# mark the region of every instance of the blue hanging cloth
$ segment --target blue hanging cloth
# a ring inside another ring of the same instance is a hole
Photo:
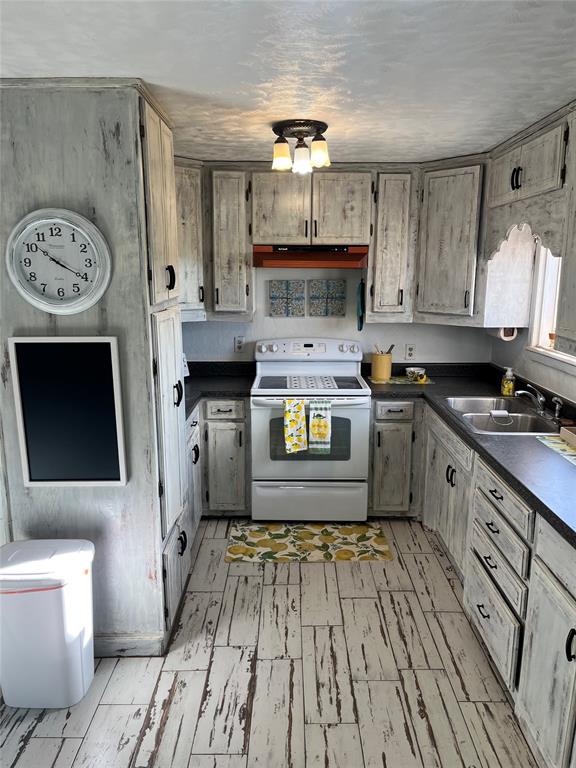
[[[357,328],[360,332],[363,328],[366,307],[365,306],[365,282],[363,278],[358,285],[356,299],[357,297]]]

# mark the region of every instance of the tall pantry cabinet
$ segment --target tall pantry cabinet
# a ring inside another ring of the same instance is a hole
[[[86,538],[95,544],[93,579],[95,649],[97,655],[155,655],[163,652],[178,600],[165,594],[166,552],[181,515],[185,493],[180,451],[184,398],[178,319],[174,176],[170,127],[140,81],[123,79],[57,80],[5,80],[0,87],[2,182],[11,194],[4,197],[0,213],[0,241],[5,244],[13,227],[30,211],[58,206],[84,215],[100,229],[112,253],[112,276],[105,294],[93,307],[73,315],[51,315],[30,305],[14,290],[3,260],[0,264],[0,353],[6,361],[9,336],[115,336],[118,342],[127,470],[126,486],[25,488],[16,440],[2,440],[0,447],[4,489],[0,506],[8,511],[12,538]],[[10,374],[0,385],[0,435],[16,435],[16,407]],[[183,557],[181,545],[173,548],[174,558]]]

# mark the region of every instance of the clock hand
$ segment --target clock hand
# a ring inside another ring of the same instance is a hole
[[[80,278],[81,274],[68,266],[48,253],[45,249],[39,249],[45,255],[53,262],[65,269],[71,272]]]

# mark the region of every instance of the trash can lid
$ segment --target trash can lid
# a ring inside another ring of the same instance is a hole
[[[34,587],[64,585],[72,574],[90,565],[94,556],[94,544],[86,540],[60,539],[32,539],[12,542],[0,547],[0,584],[7,588],[7,582],[18,589],[24,589],[28,583]]]

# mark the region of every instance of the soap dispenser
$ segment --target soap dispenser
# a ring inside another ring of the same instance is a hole
[[[507,397],[513,397],[515,390],[515,376],[511,367],[508,367],[502,379],[501,386],[501,392],[502,396]]]

